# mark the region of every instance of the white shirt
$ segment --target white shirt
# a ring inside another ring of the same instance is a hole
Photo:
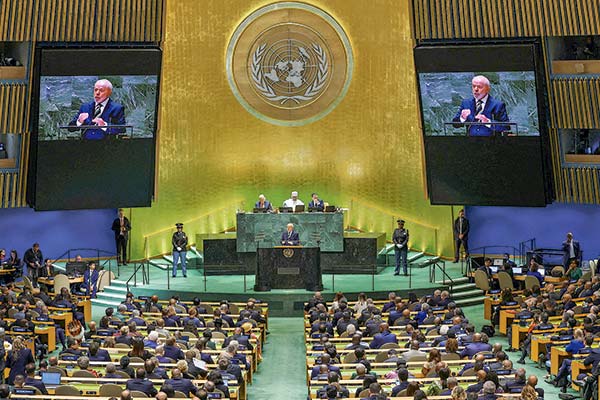
[[[570,258],[575,258],[574,248],[572,239],[569,243],[569,246]]]
[[[109,100],[109,98],[106,98],[105,100],[100,103],[95,103],[94,105],[94,109],[93,113],[95,113],[95,109],[98,104],[100,104],[100,111],[99,115],[103,115],[102,114]],[[77,126],[81,126],[83,124],[78,121],[77,119],[76,124]],[[93,119],[94,119],[94,114],[93,114],[89,116],[90,120]],[[107,128],[101,128],[105,130]]]
[[[488,99],[489,95],[485,95],[481,100],[481,110],[480,114],[482,114]],[[461,122],[465,122],[467,120],[463,118],[462,117],[461,115],[460,120]],[[477,110],[477,99],[475,99],[476,108]],[[472,116],[475,117],[473,116],[478,115],[476,114]],[[489,125],[488,127],[490,127]]]
[[[290,198],[285,201],[284,200],[283,206],[286,207],[290,207],[295,209],[296,205],[304,205],[304,204],[300,199],[294,200]]]

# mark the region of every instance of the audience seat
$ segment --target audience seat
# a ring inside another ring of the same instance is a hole
[[[123,390],[122,386],[116,384],[106,383],[107,384],[102,384],[99,389],[99,395],[101,396],[112,397],[120,397]]]
[[[55,388],[55,395],[68,396],[80,396],[81,394],[80,392],[75,386],[71,385],[60,385]]]

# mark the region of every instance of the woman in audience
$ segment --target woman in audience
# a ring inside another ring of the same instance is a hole
[[[435,348],[432,348],[428,353],[427,360],[425,364],[424,364],[422,368],[422,372],[423,376],[427,376],[430,371],[435,369],[437,363],[441,361],[441,354],[439,350]]]
[[[7,382],[10,386],[14,384],[14,380],[17,375],[26,375],[25,371],[25,367],[28,363],[35,363],[32,353],[30,349],[26,347],[23,337],[17,336],[19,337],[14,338],[12,344],[12,350],[7,353],[6,360],[6,367],[10,369],[10,372],[8,376]]]
[[[360,292],[362,293],[359,293],[357,301],[353,307],[354,313],[355,315],[359,315],[363,312],[362,311],[366,309],[368,305],[367,304],[367,298],[365,294],[366,293]]]
[[[454,387],[451,393],[451,396],[452,400],[466,400],[467,396],[467,394],[464,388],[460,386],[455,386],[457,387]]]
[[[532,262],[530,263],[529,270],[527,273],[527,276],[533,276],[538,279],[541,288],[542,285],[543,287],[544,282],[544,278],[539,271],[540,266],[539,265],[539,264],[532,259]]]
[[[445,349],[445,354],[455,354],[459,355],[458,350],[459,344],[457,339],[455,338],[448,338],[446,342]]]
[[[538,399],[538,395],[536,391],[533,387],[529,385],[525,385],[522,390],[521,393],[521,399],[524,400],[536,400]]]
[[[195,376],[189,373],[188,366],[187,362],[184,360],[181,360],[177,361],[176,366],[180,371],[184,379],[188,379],[192,380],[197,378]]]
[[[152,354],[144,348],[143,338],[139,337],[133,337],[131,342],[132,346],[132,350],[128,352],[128,357],[137,357],[142,359],[145,361],[151,358]]]
[[[420,385],[418,382],[414,381],[412,382],[410,382],[407,387],[405,396],[410,397],[410,396],[414,396],[415,393],[420,390]]]
[[[332,314],[336,313],[335,312],[339,311],[340,308],[339,305],[342,301],[343,302],[347,303],[347,300],[343,292],[340,291],[336,293],[332,302],[329,312]]]

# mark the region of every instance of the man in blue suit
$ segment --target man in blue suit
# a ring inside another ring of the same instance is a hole
[[[490,87],[490,81],[484,76],[480,75],[472,78],[472,88],[473,98],[462,100],[460,107],[453,119],[454,125],[457,128],[462,127],[465,122],[470,123],[478,123],[473,125],[469,125],[468,130],[470,136],[490,136],[494,133],[508,131],[510,130],[510,125],[500,124],[491,124],[498,122],[509,122],[505,104],[502,101],[495,99],[489,95]]]
[[[255,204],[255,208],[264,209],[268,212],[272,212],[273,210],[271,203],[266,198],[262,193],[260,196],[259,194],[259,199]]]
[[[580,256],[580,243],[576,240],[573,239],[573,235],[570,231],[566,236],[566,240],[562,243],[563,257],[563,264],[565,268],[568,268],[571,261],[575,260],[579,260]]]
[[[465,358],[466,357],[470,359],[476,354],[480,352],[487,352],[492,350],[492,346],[487,343],[482,342],[482,335],[479,333],[474,333],[473,336],[473,342],[465,347],[460,354],[461,358]]]
[[[317,211],[323,211],[324,209],[324,201],[318,198],[318,194],[316,193],[312,193],[312,196],[311,194],[312,199],[309,203],[308,207]]]
[[[99,128],[84,128],[82,134],[82,139],[93,140],[99,140],[103,139],[108,135],[114,135],[125,132],[125,128],[110,128],[109,125],[125,125],[124,107],[110,99],[112,92],[112,83],[104,78],[96,82],[94,86],[94,101],[82,104],[78,112],[69,123],[70,126],[69,131],[77,131],[81,125],[95,125]]]
[[[96,269],[96,263],[92,261],[88,266],[84,273],[83,282],[80,288],[85,294],[94,298],[96,297],[97,285],[99,276],[99,272]]]
[[[376,334],[371,342],[369,346],[372,349],[379,349],[383,344],[388,343],[398,343],[396,335],[390,332],[388,323],[382,323],[379,327],[380,333]]]
[[[299,240],[299,234],[295,231],[294,230],[294,224],[292,223],[288,223],[287,225],[287,229],[286,231],[282,233],[281,240],[281,244],[284,245],[290,245],[294,246],[299,245],[300,241]]]

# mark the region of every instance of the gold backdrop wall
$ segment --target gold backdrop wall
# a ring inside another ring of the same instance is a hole
[[[161,91],[160,134],[158,143],[157,198],[150,209],[132,209],[132,257],[137,258],[171,251],[169,241],[174,222],[189,222],[184,229],[190,235],[222,231],[235,225],[235,210],[240,207],[251,209],[259,193],[264,193],[277,206],[287,198],[292,189],[299,190],[301,199],[308,203],[311,191],[317,191],[327,202],[351,208],[346,217],[347,225],[366,230],[391,232],[396,218],[402,215],[411,231],[411,247],[445,255],[452,254],[451,207],[431,207],[425,196],[423,172],[422,146],[413,62],[409,5],[407,1],[330,0],[307,2],[332,14],[345,30],[352,44],[355,61],[353,78],[346,96],[336,109],[323,119],[303,127],[280,127],[263,122],[246,112],[233,95],[228,84],[225,69],[226,48],[236,26],[252,11],[271,2],[256,0],[179,0],[167,1],[164,31],[164,53]]]

